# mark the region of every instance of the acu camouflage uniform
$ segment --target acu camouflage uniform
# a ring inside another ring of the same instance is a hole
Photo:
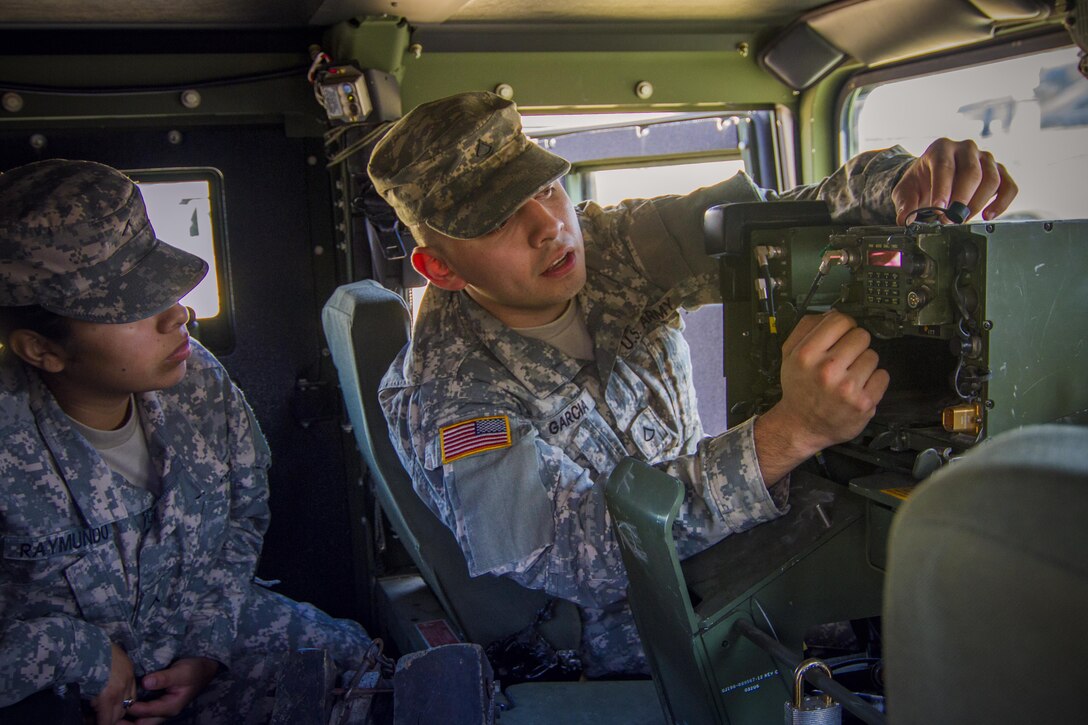
[[[52,685],[75,682],[88,697],[105,687],[111,666],[110,641],[118,643],[131,658],[136,676],[166,668],[179,657],[211,657],[226,666],[192,704],[188,714],[199,723],[267,722],[280,663],[296,647],[326,647],[344,670],[357,664],[370,641],[357,623],[332,619],[309,605],[296,603],[254,584],[253,575],[268,521],[268,447],[244,398],[212,356],[195,342],[184,380],[171,389],[136,396],[153,461],[162,475],[162,493],[158,498],[110,470],[93,447],[76,431],[33,369],[8,359],[0,369],[0,435],[6,443],[0,458],[0,531],[3,548],[0,584],[0,705],[10,704]]]
[[[112,472],[95,449],[79,434],[35,369],[9,353],[0,356],[0,572],[0,707],[56,685],[78,682],[83,697],[97,696],[111,675],[111,641],[125,649],[138,678],[184,657],[208,657],[225,665],[176,722],[259,723],[269,720],[272,694],[284,658],[297,647],[326,647],[342,669],[357,666],[370,642],[362,628],[256,586],[253,577],[268,519],[268,447],[242,394],[212,355],[193,341],[185,378],[171,389],[135,395],[138,414],[162,488],[158,496]],[[30,165],[0,176],[0,305],[38,304],[63,316],[106,323],[139,320],[170,307],[204,275],[205,263],[156,239],[135,186],[120,173],[99,164],[53,160]]]
[[[675,529],[680,557],[690,556],[722,538],[783,514],[788,482],[769,493],[756,462],[752,420],[714,438],[704,437],[696,406],[689,355],[677,309],[718,300],[717,264],[703,252],[702,212],[713,204],[739,201],[824,199],[839,222],[874,223],[895,219],[889,195],[911,159],[899,148],[861,155],[820,184],[781,194],[759,190],[745,174],[685,196],[626,202],[607,210],[589,202],[577,208],[585,243],[587,282],[577,297],[595,345],[594,361],[573,359],[551,345],[513,332],[465,295],[430,287],[424,296],[412,339],[383,379],[380,398],[396,448],[420,496],[455,534],[473,575],[492,572],[579,604],[583,617],[583,659],[589,676],[647,670],[625,595],[627,579],[602,495],[607,477],[622,457],[634,455],[683,481],[686,491]],[[479,418],[504,421],[510,432],[509,444],[452,460],[442,452],[442,429]]]

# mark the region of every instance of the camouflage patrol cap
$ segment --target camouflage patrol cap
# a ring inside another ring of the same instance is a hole
[[[107,166],[89,161],[46,160],[19,167],[0,175],[0,306],[38,305],[64,317],[99,323],[123,323],[143,319],[171,307],[203,278],[209,266],[202,259],[157,240],[138,188],[127,176]]]
[[[375,147],[367,170],[375,186],[405,224],[412,226],[424,225],[453,238],[464,239],[479,237],[497,228],[533,195],[563,175],[571,168],[568,162],[538,146],[524,135],[515,103],[488,92],[469,92],[422,104],[400,119]]]

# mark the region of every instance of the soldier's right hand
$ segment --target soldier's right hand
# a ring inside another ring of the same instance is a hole
[[[835,310],[822,315],[803,317],[783,345],[781,379],[783,395],[780,404],[788,409],[796,420],[796,440],[811,455],[827,446],[847,441],[857,436],[872,417],[889,384],[888,372],[878,368],[878,354],[870,348],[871,336],[852,318]]]
[[[135,699],[137,690],[132,663],[126,652],[117,643],[111,643],[111,670],[108,682],[101,692],[91,700],[91,705],[96,714],[96,725],[113,725],[122,721],[126,713],[126,707],[122,704],[126,700]]]
[[[756,421],[756,446],[764,479],[770,484],[825,447],[850,440],[859,434],[871,418],[889,383],[888,372],[878,368],[878,356],[869,346],[871,336],[850,317],[837,311],[830,311],[822,315],[802,317],[783,346],[781,374],[782,399]]]

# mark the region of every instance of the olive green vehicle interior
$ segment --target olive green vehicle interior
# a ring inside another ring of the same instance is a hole
[[[502,723],[698,723],[845,722],[1055,722],[1068,720],[1088,663],[1088,218],[1088,4],[1083,0],[225,0],[7,0],[0,5],[0,170],[44,158],[91,159],[123,169],[141,184],[159,237],[208,258],[214,271],[186,303],[197,311],[193,334],[218,356],[250,402],[272,447],[271,520],[258,573],[286,595],[360,621],[396,656],[456,641],[492,645]],[[582,681],[568,661],[581,633],[575,608],[496,577],[470,578],[453,536],[417,498],[393,451],[375,395],[381,376],[405,342],[424,283],[407,262],[413,242],[364,173],[370,151],[389,123],[420,103],[468,90],[489,90],[516,101],[532,139],[573,162],[565,185],[574,202],[683,193],[743,170],[765,189],[816,182],[858,151],[898,144],[917,155],[936,137],[972,138],[1005,165],[1022,191],[1002,219],[942,225],[923,212],[910,227],[836,226],[820,204],[736,205],[707,210],[705,244],[721,264],[723,303],[684,313],[701,413],[708,435],[758,414],[777,401],[781,342],[802,313],[842,308],[868,329],[893,382],[874,419],[858,439],[827,450],[792,475],[790,513],[680,563],[670,535],[680,484],[634,459],[619,466],[605,489],[630,579],[629,599],[651,664],[653,679]],[[547,643],[526,654],[527,631]]]

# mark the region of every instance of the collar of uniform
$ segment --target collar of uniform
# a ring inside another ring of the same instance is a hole
[[[93,447],[69,425],[68,418],[44,383],[36,373],[27,368],[28,401],[42,438],[55,462],[55,468],[60,474],[85,520],[92,527],[108,524],[140,514],[148,508],[150,493],[137,487],[116,485],[113,472]]]
[[[596,357],[600,381],[606,386],[620,354],[620,344],[630,322],[636,319],[647,303],[648,283],[629,266],[613,257],[602,256],[601,245],[594,241],[595,229],[589,224],[583,223],[583,232],[586,237],[586,260],[587,282],[579,296],[587,321],[587,326],[594,338]]]
[[[553,393],[558,387],[571,381],[586,363],[569,357],[553,346],[538,340],[520,335],[509,328],[481,307],[462,292],[455,297],[455,302],[482,343],[517,380],[539,398],[543,398]]]
[[[218,452],[228,444],[209,431],[208,424],[221,418],[187,410],[194,400],[201,399],[196,390],[208,380],[201,371],[202,363],[210,358],[210,354],[195,339],[192,343],[193,352],[186,375],[179,384],[164,391],[153,391],[137,395],[137,402],[141,407],[141,418],[152,459],[159,468],[163,494],[172,488],[180,475],[180,483],[191,488],[192,497],[200,497],[207,485],[215,486],[229,474],[230,469],[221,459],[229,454]]]

